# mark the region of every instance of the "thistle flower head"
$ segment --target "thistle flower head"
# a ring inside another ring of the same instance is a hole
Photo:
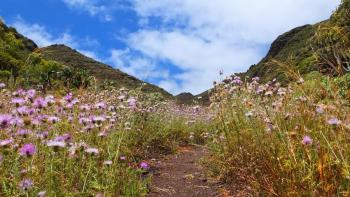
[[[313,141],[311,137],[306,135],[306,136],[303,137],[302,144],[307,145],[311,145]]]
[[[31,144],[26,144],[20,148],[19,151],[20,155],[23,156],[31,156],[35,154],[36,150],[36,149],[35,145]]]
[[[22,190],[26,191],[31,189],[33,185],[33,181],[30,179],[23,179],[19,184],[19,188]]]

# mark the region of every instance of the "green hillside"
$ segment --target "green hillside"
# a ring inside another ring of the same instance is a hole
[[[76,69],[84,69],[94,76],[99,84],[107,82],[118,87],[125,87],[130,89],[134,89],[142,86],[142,91],[150,93],[160,93],[167,98],[173,96],[167,92],[163,89],[151,84],[142,81],[119,70],[90,58],[83,55],[77,51],[68,47],[64,45],[53,45],[48,47],[42,48],[40,50],[40,54],[42,54],[45,59],[52,60],[68,66],[72,67]]]

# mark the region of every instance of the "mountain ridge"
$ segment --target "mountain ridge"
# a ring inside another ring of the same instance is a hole
[[[103,83],[105,81],[114,82],[116,86],[121,87],[125,86],[127,88],[135,89],[135,88],[143,86],[142,89],[144,92],[151,93],[159,92],[160,93],[167,98],[173,97],[172,95],[163,89],[154,85],[140,80],[133,76],[127,74],[111,66],[98,61],[86,56],[82,54],[76,50],[62,44],[55,44],[50,46],[44,47],[39,49],[40,54],[42,54],[44,58],[58,62],[64,65],[69,66],[75,68],[81,68],[85,69],[94,76],[99,84]]]

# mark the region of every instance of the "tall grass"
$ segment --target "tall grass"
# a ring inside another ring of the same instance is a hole
[[[258,195],[285,196],[307,195],[318,196],[350,195],[350,128],[348,91],[344,84],[349,84],[346,75],[344,78],[332,79],[314,73],[309,75],[307,80],[300,78],[297,83],[291,84],[287,87],[283,88],[275,81],[264,84],[259,84],[259,79],[255,78],[250,81],[244,82],[238,77],[232,77],[228,83],[218,85],[212,99],[217,102],[212,106],[217,112],[215,123],[217,131],[212,148],[214,155],[211,159],[212,172],[228,183],[245,185]]]

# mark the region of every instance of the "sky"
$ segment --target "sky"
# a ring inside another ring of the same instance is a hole
[[[210,88],[213,82],[220,79],[219,72],[223,71],[224,75],[229,75],[236,72],[243,72],[266,55],[270,45],[277,36],[298,26],[317,23],[328,18],[340,3],[340,0],[0,0],[0,16],[7,24],[16,28],[19,32],[33,40],[41,47],[48,46],[52,44],[64,44],[79,51],[85,55],[103,62],[141,79],[159,86],[175,95],[182,92],[200,93]]]

